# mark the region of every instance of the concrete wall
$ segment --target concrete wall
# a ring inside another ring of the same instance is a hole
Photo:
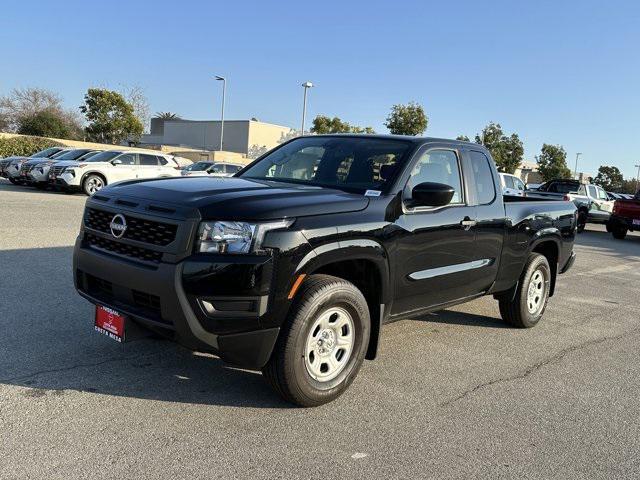
[[[249,126],[248,147],[250,148],[254,146],[261,147],[265,147],[269,150],[275,147],[281,142],[284,137],[292,131],[291,127],[286,127],[278,125],[260,122],[255,122],[251,121]]]

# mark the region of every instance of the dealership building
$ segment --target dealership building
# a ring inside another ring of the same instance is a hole
[[[262,122],[255,120],[224,120],[224,135],[222,149],[220,145],[221,121],[203,121],[193,120],[151,118],[150,134],[141,135],[140,146],[155,146],[159,145],[194,148],[209,151],[223,150],[243,155],[248,155],[250,151],[260,149],[267,150],[276,146],[289,136],[293,130],[289,127]]]

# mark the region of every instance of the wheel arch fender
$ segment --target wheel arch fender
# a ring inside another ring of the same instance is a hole
[[[317,273],[329,274],[343,278],[353,283],[361,290],[367,301],[370,313],[371,333],[366,358],[373,359],[377,356],[381,326],[388,311],[392,296],[391,272],[387,252],[383,245],[373,239],[352,239],[324,244],[314,248],[300,261],[295,270],[295,278],[300,274],[311,275]]]

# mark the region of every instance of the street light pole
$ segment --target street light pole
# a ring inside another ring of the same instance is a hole
[[[583,154],[579,152],[577,153],[576,154],[575,167],[574,171],[574,175],[578,180],[578,174],[577,170],[578,166],[578,159],[580,155],[582,155]]]
[[[305,122],[306,117],[307,97],[307,93],[308,89],[313,87],[313,86],[312,82],[308,81],[302,84],[304,88],[303,108],[302,119],[301,132],[303,136],[304,134]]]
[[[225,99],[226,97],[226,78],[221,76],[216,75],[215,78],[218,81],[222,81],[223,83],[222,99],[221,118],[221,122],[220,143],[219,150],[222,151],[223,149],[224,124]]]
[[[636,179],[636,191],[638,191],[640,186],[640,164],[634,166],[638,169]]]

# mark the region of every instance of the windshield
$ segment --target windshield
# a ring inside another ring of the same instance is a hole
[[[214,164],[211,162],[197,162],[185,168],[185,170],[190,171],[204,171],[206,170]]]
[[[79,158],[88,152],[90,150],[83,149],[79,149],[81,150],[75,150],[67,151],[63,154],[55,157],[56,160],[75,160]]]
[[[283,181],[358,190],[375,189],[380,190],[393,175],[401,164],[411,145],[409,141],[363,137],[330,137],[316,136],[296,139],[269,154],[240,174],[239,177],[267,180]]]
[[[107,162],[111,160],[122,153],[121,151],[105,151],[97,154],[88,159],[87,162]]]
[[[48,157],[62,150],[61,149],[61,148],[56,147],[52,147],[38,152],[30,156],[33,158],[43,158]]]

